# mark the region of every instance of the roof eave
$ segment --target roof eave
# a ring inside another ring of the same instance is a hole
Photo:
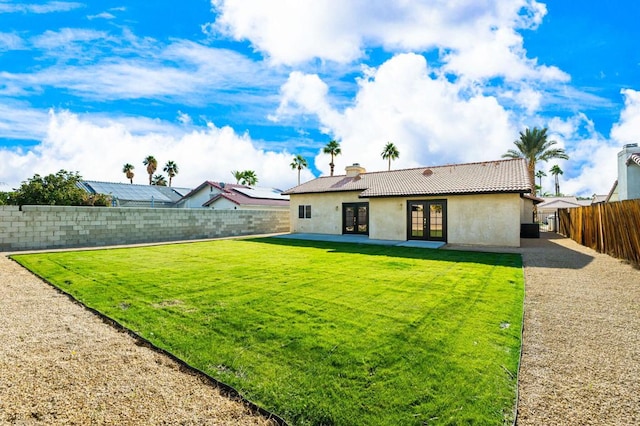
[[[424,197],[422,196],[433,197],[451,196],[462,195],[478,195],[501,194],[518,194],[522,195],[530,192],[528,188],[527,190],[503,190],[499,191],[495,190],[491,191],[476,191],[454,192],[426,193],[414,193],[392,194],[371,195],[361,194],[360,193],[359,198],[383,198],[416,197]]]

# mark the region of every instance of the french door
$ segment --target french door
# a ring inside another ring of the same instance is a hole
[[[446,200],[413,200],[408,202],[407,235],[407,239],[412,240],[420,240],[441,241],[446,242],[447,238],[446,217]]]
[[[343,203],[343,234],[363,234],[368,235],[369,231],[368,225],[369,219],[368,215],[369,205],[368,203]]]

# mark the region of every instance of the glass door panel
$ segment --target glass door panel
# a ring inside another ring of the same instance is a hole
[[[444,230],[443,225],[443,211],[444,209],[442,203],[430,203],[429,207],[430,211],[429,228],[429,239],[442,239]]]
[[[366,206],[362,206],[358,207],[358,232],[361,233],[367,233],[368,231],[368,207]]]
[[[368,203],[345,203],[343,206],[343,234],[368,234]]]
[[[408,201],[407,238],[415,240],[425,240],[446,241],[446,200],[431,201],[423,200],[417,201]]]
[[[424,205],[421,203],[411,203],[410,210],[411,214],[410,221],[410,234],[412,238],[422,238],[424,235],[424,219],[425,221],[424,212]]]
[[[355,230],[356,217],[355,216],[355,208],[353,207],[345,207],[344,214],[344,232],[349,233],[353,233]]]

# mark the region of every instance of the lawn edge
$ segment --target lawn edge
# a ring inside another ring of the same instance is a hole
[[[119,331],[127,334],[135,340],[135,344],[152,350],[171,359],[177,363],[182,369],[203,379],[209,384],[218,389],[222,395],[233,401],[237,401],[241,403],[253,414],[257,414],[279,426],[288,426],[288,423],[281,417],[261,407],[245,397],[232,386],[221,381],[201,370],[192,366],[183,360],[166,350],[155,345],[147,339],[128,328],[112,318],[93,308],[86,305],[77,299],[71,294],[58,287],[43,277],[24,266],[11,255],[8,258],[52,288],[60,294],[64,295],[71,301],[98,317],[101,321]]]

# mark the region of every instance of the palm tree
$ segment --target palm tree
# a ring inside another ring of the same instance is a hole
[[[127,179],[129,179],[131,184],[134,182],[132,180],[134,176],[133,169],[134,171],[134,166],[129,163],[125,163],[123,167],[122,172],[126,174]]]
[[[558,165],[554,165],[550,170],[550,173],[554,176],[555,186],[555,194],[556,196],[560,196],[559,180],[559,175],[563,175],[563,171],[562,170]]]
[[[159,174],[156,175],[152,177],[152,185],[161,186],[167,186],[167,182],[165,177],[163,175]]]
[[[541,192],[542,190],[542,177],[546,177],[548,175],[542,170],[538,170],[535,175],[538,179],[539,177],[539,186]]]
[[[242,173],[242,177],[240,181],[241,184],[249,186],[255,186],[255,185],[258,181],[257,175],[256,175],[255,171],[251,170],[247,170],[243,172]]]
[[[534,196],[536,194],[535,181],[535,174],[536,162],[541,161],[547,161],[553,158],[563,159],[567,160],[569,157],[562,148],[550,148],[558,142],[547,140],[547,128],[539,129],[535,127],[531,131],[528,127],[524,133],[520,131],[520,138],[513,142],[519,150],[509,149],[506,154],[502,155],[503,158],[522,158],[526,159],[529,173],[531,191]]]
[[[388,169],[390,172],[391,165],[391,161],[396,159],[399,158],[399,152],[397,148],[392,142],[388,142],[385,146],[384,149],[381,154],[383,159],[388,159],[389,163]]]
[[[177,164],[173,161],[168,161],[164,167],[163,170],[164,171],[168,174],[169,178],[169,187],[171,187],[172,182],[172,178],[176,176],[179,172],[179,170]]]
[[[244,172],[238,171],[232,171],[231,173],[234,177],[236,179],[236,183],[239,184],[240,184],[240,182],[244,176]]]
[[[300,185],[300,176],[301,170],[307,167],[308,167],[308,165],[307,161],[302,155],[298,154],[293,158],[293,159],[292,163],[290,165],[293,170],[297,169],[298,171],[298,185]]]
[[[323,149],[323,153],[331,155],[330,170],[330,176],[334,176],[334,157],[340,154],[341,154],[341,149],[339,144],[340,143],[334,140],[330,140],[327,144]]]
[[[143,165],[147,166],[146,167],[147,172],[149,175],[149,185],[153,185],[152,181],[153,175],[154,174],[157,168],[157,161],[154,156],[150,155],[143,160]]]

